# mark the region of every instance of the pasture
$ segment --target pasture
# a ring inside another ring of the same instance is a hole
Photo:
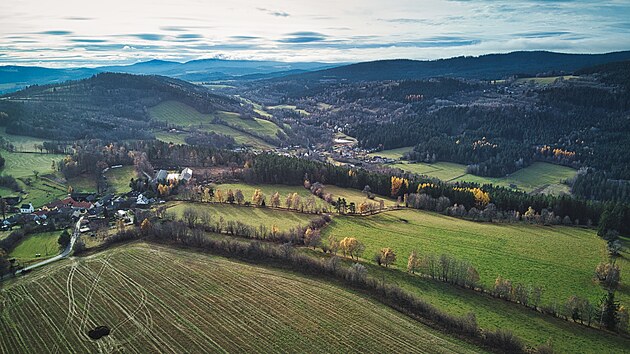
[[[185,104],[174,101],[168,101],[159,104],[149,109],[149,113],[153,119],[166,122],[184,127],[195,128],[205,131],[211,131],[231,136],[235,138],[239,144],[258,145],[264,145],[269,146],[269,144],[262,142],[258,136],[266,136],[271,138],[275,138],[277,133],[282,131],[279,127],[272,122],[267,120],[257,118],[251,119],[241,119],[237,113],[227,112],[218,112],[214,114],[204,114]],[[215,119],[225,122],[225,124],[215,124]]]
[[[291,110],[306,116],[310,115],[311,114],[307,111],[302,109],[298,109],[297,106],[293,105],[278,105],[274,106],[267,106],[264,108],[269,110],[280,109]]]
[[[17,259],[20,264],[26,264],[52,257],[58,254],[60,250],[59,248],[58,239],[62,231],[54,231],[50,232],[43,232],[29,235],[10,252],[9,256]],[[41,254],[41,257],[34,257],[37,253]]]
[[[331,234],[340,239],[344,237],[355,237],[367,246],[363,258],[368,259],[381,248],[390,247],[397,253],[396,267],[406,271],[407,258],[414,248],[422,255],[431,254],[439,255],[444,253],[469,262],[477,269],[484,287],[491,288],[499,275],[516,283],[545,287],[541,303],[564,302],[572,295],[587,297],[596,304],[604,293],[592,279],[594,270],[598,263],[606,259],[605,241],[598,237],[594,230],[560,226],[544,226],[517,224],[496,224],[472,222],[418,210],[401,210],[365,217],[335,217],[331,225],[323,231],[326,236]],[[628,291],[620,291],[617,298],[626,304],[630,304]]]
[[[34,145],[40,145],[47,140],[28,136],[16,135],[6,133],[6,127],[0,127],[0,137],[11,143],[15,148],[16,152],[39,152],[39,149],[35,148]]]
[[[93,176],[87,174],[83,174],[71,178],[67,180],[68,186],[71,186],[75,192],[88,192],[95,193],[97,189],[97,182]]]
[[[255,227],[263,225],[270,230],[274,225],[278,227],[280,231],[287,231],[298,226],[307,226],[311,220],[318,216],[266,208],[240,206],[228,204],[205,203],[171,202],[166,204],[168,211],[174,213],[176,217],[180,218],[183,214],[184,210],[191,208],[201,212],[207,212],[211,215],[213,223],[219,222],[222,218],[224,222],[233,221],[239,221],[247,225]]]
[[[219,189],[225,192],[230,189],[235,190],[239,189],[243,192],[246,201],[250,201],[256,189],[260,189],[266,197],[266,203],[269,204],[269,199],[274,193],[278,192],[280,196],[281,207],[286,207],[285,200],[288,194],[298,193],[303,203],[308,198],[312,197],[315,198],[315,205],[320,208],[328,207],[331,208],[326,202],[310,193],[310,191],[300,186],[274,185],[270,184],[252,185],[241,183],[231,183],[226,184],[214,184],[215,189]]]
[[[156,139],[167,143],[171,143],[179,145],[183,145],[186,144],[185,139],[188,133],[182,132],[159,131],[155,131],[153,132],[154,134]]]
[[[333,200],[337,201],[337,198],[345,198],[348,204],[351,202],[354,202],[356,206],[365,201],[379,204],[378,203],[382,200],[384,201],[386,207],[395,205],[397,203],[394,199],[376,195],[373,200],[368,199],[365,193],[359,190],[349,188],[345,188],[339,187],[332,185],[324,185],[324,193],[331,193],[333,196]]]
[[[572,178],[576,175],[576,170],[572,168],[544,162],[536,162],[529,166],[521,169],[505,177],[498,178],[477,176],[466,173],[466,166],[461,164],[445,162],[437,162],[432,164],[422,163],[398,162],[388,165],[394,168],[399,168],[405,171],[437,178],[444,181],[451,182],[473,182],[481,185],[486,184],[491,184],[508,188],[512,185],[516,185],[516,189],[531,193],[548,193],[556,195],[563,193],[569,193],[569,188],[562,182]]]
[[[240,145],[253,147],[259,149],[272,149],[273,146],[256,136],[248,134],[225,125],[217,124],[208,124],[199,128],[200,131],[213,132],[226,135],[233,137],[236,143]]]
[[[474,313],[480,326],[487,330],[508,329],[523,339],[527,344],[534,347],[551,340],[556,353],[624,353],[630,345],[630,339],[589,328],[560,319],[538,313],[519,305],[486,296],[479,295],[467,290],[437,281],[430,280],[395,269],[388,269],[378,266],[373,263],[364,263],[368,268],[368,273],[373,276],[394,283],[411,292],[431,304],[451,314],[464,316],[470,313]],[[345,265],[350,265],[354,262],[346,260]],[[312,249],[303,251],[313,254]]]
[[[52,163],[56,163],[62,159],[63,159],[64,155],[52,154],[26,153],[2,151],[0,154],[5,158],[5,166],[1,170],[3,174],[9,174],[16,178],[25,177],[34,175],[34,171],[36,171],[40,174],[44,174],[53,172]]]
[[[38,178],[30,177],[20,178],[19,181],[25,192],[22,196],[24,203],[32,203],[35,208],[37,208],[55,199],[58,199],[67,196],[67,187],[60,183],[44,176],[39,176]],[[25,181],[31,185],[25,185]]]
[[[379,156],[384,158],[388,158],[396,160],[398,160],[406,153],[412,150],[413,150],[413,146],[409,146],[411,147],[405,147],[393,149],[383,150],[368,154],[368,156],[373,157]]]
[[[145,352],[358,352],[431,352],[458,353],[479,352],[475,348],[431,330],[401,314],[362,296],[339,287],[285,272],[231,261],[223,258],[171,249],[153,245],[136,244],[107,251],[91,257],[63,261],[11,282],[0,291],[0,299],[3,304],[0,325],[0,352],[87,352],[110,351]],[[86,333],[98,326],[108,326],[110,334],[93,341]]]
[[[540,85],[552,84],[556,82],[558,80],[572,80],[580,78],[578,77],[580,76],[569,75],[565,75],[563,76],[540,77],[532,77],[520,78],[516,80],[516,82],[523,83],[532,83]]]
[[[489,183],[500,186],[507,187],[511,184],[515,184],[519,190],[527,192],[535,192],[547,189],[549,191],[559,191],[566,190],[563,186],[562,181],[573,178],[576,174],[576,170],[569,167],[542,162],[536,162],[531,165],[515,172],[506,177],[502,178],[479,177],[468,174],[452,181],[460,181],[475,182],[480,184]]]
[[[404,171],[432,177],[445,181],[450,181],[459,177],[466,175],[466,166],[460,164],[448,162],[438,162],[430,164],[426,163],[397,162],[388,166],[394,168],[398,168]]]
[[[137,174],[135,170],[134,166],[123,166],[118,168],[110,168],[105,174],[109,188],[108,192],[116,194],[125,193],[130,191],[131,189],[129,185],[131,178],[137,178]]]

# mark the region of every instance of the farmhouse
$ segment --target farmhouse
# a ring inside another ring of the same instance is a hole
[[[34,212],[34,208],[32,204],[30,203],[28,204],[22,204],[20,208],[20,212],[23,214],[29,214]]]
[[[159,170],[156,175],[155,180],[156,181],[165,181],[167,180],[168,172],[165,170]]]
[[[136,204],[141,205],[146,205],[150,203],[149,199],[142,194],[139,194],[136,200]]]
[[[174,182],[181,181],[187,182],[191,179],[193,174],[193,170],[187,167],[179,173],[175,172],[169,173],[165,170],[160,170],[158,171],[154,180],[155,182],[176,181]]]
[[[76,201],[71,197],[62,200],[58,200],[51,202],[47,204],[42,208],[45,210],[54,210],[61,209],[65,207],[69,207],[73,210],[88,210],[92,209],[94,205],[88,201]]]

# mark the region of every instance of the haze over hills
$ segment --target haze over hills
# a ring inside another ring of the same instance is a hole
[[[15,66],[6,66],[0,67],[0,93],[5,93],[15,91],[30,85],[42,85],[86,78],[101,72],[110,72],[159,75],[171,77],[189,81],[197,82],[223,80],[248,80],[300,73],[334,67],[341,64],[332,64],[312,62],[300,62],[296,63],[267,61],[234,60],[216,59],[202,59],[183,63],[159,60],[152,60],[131,65],[121,66],[108,66],[93,68],[66,68],[60,69],[39,67]]]

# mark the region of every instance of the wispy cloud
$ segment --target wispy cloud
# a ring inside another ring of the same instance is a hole
[[[289,13],[282,11],[268,10],[270,9],[262,8],[258,7],[257,10],[261,11],[273,16],[280,17],[289,17],[290,15]]]
[[[283,43],[303,43],[318,42],[326,40],[327,36],[318,32],[304,31],[289,33],[283,38],[277,41]]]
[[[164,37],[164,35],[158,34],[147,33],[144,33],[140,34],[130,34],[129,36],[135,37],[143,40],[150,41],[158,41],[163,39]]]
[[[63,36],[73,34],[73,32],[72,31],[60,30],[50,30],[46,31],[38,32],[38,34],[50,35],[59,36]]]

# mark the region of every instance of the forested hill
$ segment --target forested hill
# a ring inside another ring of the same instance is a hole
[[[72,140],[90,138],[98,138],[112,140],[152,138],[147,128],[150,120],[146,109],[164,101],[171,100],[182,102],[204,113],[211,113],[219,110],[237,112],[242,111],[239,101],[229,97],[215,94],[204,88],[184,81],[160,76],[144,76],[110,73],[101,73],[90,78],[61,84],[30,87],[21,91],[0,97],[0,126],[6,126],[7,133],[32,136],[55,140]]]
[[[569,54],[540,51],[523,51],[504,54],[492,54],[475,57],[459,57],[429,61],[403,60],[385,60],[359,63],[318,71],[289,76],[278,80],[294,79],[313,80],[333,79],[357,81],[404,80],[422,79],[434,77],[454,77],[492,80],[506,78],[512,76],[534,76],[541,73],[551,74],[570,73],[588,67],[617,61],[630,60],[630,51],[616,52],[604,54]]]

